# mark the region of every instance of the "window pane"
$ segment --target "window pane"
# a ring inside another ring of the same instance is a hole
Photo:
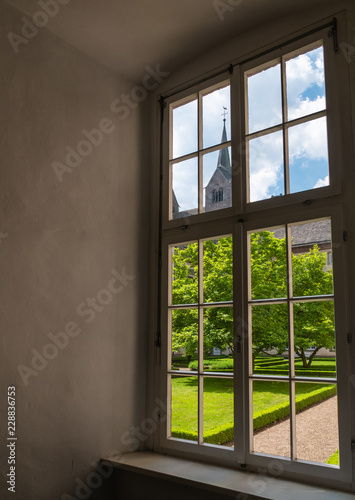
[[[247,83],[248,99],[248,133],[256,132],[281,123],[282,119],[281,88],[281,76],[280,63],[273,66],[248,77]]]
[[[230,85],[214,91],[203,96],[202,100],[203,112],[202,124],[203,128],[203,148],[210,147],[227,141],[231,139],[230,114]]]
[[[198,213],[198,161],[196,157],[179,163],[173,164],[172,169],[172,218],[174,219],[188,217]]]
[[[290,411],[289,396],[289,384],[286,382],[275,382],[253,381],[253,402],[254,452],[274,455],[284,457],[290,457],[290,420],[289,415]]]
[[[295,362],[296,374],[298,375],[336,378],[336,372],[335,334],[334,321],[334,305],[332,301],[322,301],[320,302],[312,302],[298,303],[294,304],[294,337],[295,353],[298,358]]]
[[[204,387],[203,404],[204,414],[203,437],[205,443],[234,447],[234,384],[232,378],[204,377]]]
[[[198,302],[198,246],[197,242],[170,247],[172,263],[172,305],[185,304],[193,304]]]
[[[250,246],[251,300],[261,299],[282,298],[287,297],[287,268],[286,249],[285,228],[278,228],[276,229],[270,229],[250,234]]]
[[[203,314],[204,336],[203,335],[204,347],[204,370],[217,372],[221,371],[226,372],[233,372],[233,353],[234,349],[233,328],[233,307],[212,308],[204,309]],[[217,360],[214,356],[218,353],[226,357]]]
[[[288,113],[288,120],[292,120],[307,115],[326,109],[325,96],[324,67],[324,60],[323,47],[318,48],[307,52],[287,61],[286,66],[287,97]]]
[[[232,237],[228,237],[218,239],[203,241],[203,280],[204,302],[212,302],[233,301],[233,258]]]
[[[197,151],[198,147],[198,136],[197,132],[198,128],[198,101],[196,99],[186,104],[173,108],[173,128],[172,140],[173,146],[173,159]]]
[[[321,187],[329,185],[328,147],[327,136],[327,119],[325,117],[314,120],[289,128],[288,132],[289,144],[290,191],[292,193]]]
[[[258,374],[288,376],[289,372],[288,343],[289,345],[288,330],[288,309],[287,304],[276,304],[274,305],[264,305],[252,306],[252,316],[251,320],[252,324],[252,346],[253,366],[251,371]]]
[[[198,382],[197,377],[185,377],[171,376],[171,437],[196,441],[198,440]]]
[[[204,199],[204,208],[205,212],[213,211],[233,206],[232,205],[232,180],[231,157],[231,148],[224,148],[217,151],[203,155],[203,177]]]
[[[249,189],[251,202],[266,199],[271,197],[284,195],[284,172],[283,149],[283,139],[282,132],[280,131],[250,140],[248,143],[249,151]]]
[[[331,222],[329,218],[325,220],[311,222],[291,226],[292,250],[292,269],[293,293],[294,297],[333,294],[333,280],[332,265],[328,255],[332,253],[331,230]]]
[[[190,363],[197,361],[198,351],[198,309],[180,309],[172,311],[172,369],[184,369],[191,368]],[[197,370],[197,365],[192,369]]]
[[[332,465],[339,465],[339,458],[335,455],[339,448],[338,425],[338,408],[336,392],[336,385],[331,385],[296,383],[296,431],[297,459],[321,463],[327,463],[332,456]]]

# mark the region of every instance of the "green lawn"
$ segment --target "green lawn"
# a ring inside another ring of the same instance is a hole
[[[213,431],[222,426],[233,424],[233,379],[204,377],[204,432]],[[197,435],[198,429],[198,384],[197,377],[176,377],[172,376],[172,429],[177,432],[189,432]],[[255,381],[253,385],[253,414],[276,406],[288,402],[289,398],[289,386],[287,382],[272,381],[268,382],[262,381]],[[325,371],[325,376],[335,375],[335,359],[323,358],[316,358],[309,369],[305,370],[302,365],[302,360],[295,359],[295,370],[307,371],[310,375],[320,376],[320,372]],[[281,357],[260,357],[255,360],[255,369],[278,370],[288,368],[288,361]],[[233,360],[229,357],[220,359],[213,358],[205,360],[205,370],[216,371],[233,371]],[[298,396],[302,396],[318,389],[331,386],[315,383],[310,384],[301,382],[296,384],[296,401]],[[337,465],[340,461],[336,452],[327,462]],[[189,364],[192,370],[197,370],[197,360]]]
[[[204,431],[211,430],[221,425],[233,422],[233,380],[221,378],[210,378],[206,377],[204,381]],[[196,377],[177,377],[172,379],[172,428],[179,430],[187,430],[193,432],[197,432],[197,410],[198,390]],[[289,397],[289,388],[288,383],[282,382],[270,382],[254,381],[253,400],[253,412],[255,413],[276,405],[287,401]],[[296,385],[296,396],[311,392],[325,386],[321,384],[302,384],[300,383]]]

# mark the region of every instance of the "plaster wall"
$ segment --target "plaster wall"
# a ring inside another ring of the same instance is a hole
[[[70,46],[43,28],[15,53],[7,37],[9,31],[21,35],[23,14],[1,0],[0,7],[1,127],[0,142],[0,260],[1,264],[0,297],[1,336],[0,419],[1,423],[0,478],[1,498],[14,498],[6,483],[9,470],[6,426],[8,385],[16,387],[16,499],[45,500],[58,498],[82,498],[86,491],[77,489],[79,479],[86,484],[94,462],[116,450],[124,452],[133,446],[126,437],[132,426],[139,426],[144,417],[146,330],[145,324],[147,283],[146,274],[147,236],[145,177],[148,145],[144,124],[147,102],[142,101],[124,117],[110,110],[111,103],[123,93],[129,94],[134,85]],[[75,148],[84,138],[82,131],[96,129],[104,118],[111,120],[101,141],[71,172],[64,171],[61,182],[52,167],[53,161],[66,164],[67,146]],[[48,334],[56,336],[66,328],[72,335],[59,335],[63,348],[47,348],[53,341]],[[118,293],[102,292],[113,279],[112,269],[122,277],[112,282]],[[94,486],[90,498],[110,498]],[[86,300],[99,295],[101,302],[89,307]]]

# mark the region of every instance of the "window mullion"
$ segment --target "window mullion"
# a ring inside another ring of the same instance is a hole
[[[234,227],[233,250],[233,269],[234,277],[238,276],[240,279],[233,279],[233,295],[234,309],[233,313],[234,323],[234,408],[234,422],[238,422],[238,425],[234,425],[234,448],[236,452],[237,461],[240,463],[246,463],[246,456],[248,451],[249,441],[247,434],[247,421],[249,413],[247,409],[248,406],[246,384],[248,381],[248,333],[246,317],[247,312],[244,308],[246,301],[243,300],[245,286],[247,286],[247,280],[245,280],[244,261],[243,259],[245,238],[243,224],[239,223]]]
[[[198,213],[200,214],[204,212],[203,203],[203,157],[201,151],[203,148],[203,113],[202,96],[199,92],[198,103],[198,152],[199,150],[198,157]]]
[[[204,343],[203,332],[203,316],[204,312],[201,306],[203,302],[203,241],[199,240],[198,245],[198,299],[199,303],[198,312],[198,444],[203,444],[203,393],[204,381],[203,377],[204,363],[203,347]]]
[[[295,460],[297,456],[296,422],[295,386],[293,380],[295,376],[294,352],[294,329],[293,302],[289,299],[293,298],[292,262],[292,238],[290,225],[286,225],[286,242],[287,276],[288,315],[288,323],[289,363],[289,387],[290,409],[290,428],[291,460]]]
[[[283,145],[284,167],[284,183],[285,195],[290,194],[290,183],[289,168],[288,133],[288,128],[286,127],[287,117],[287,93],[286,74],[285,61],[283,56],[281,59],[281,81],[282,103],[282,111],[283,133]]]
[[[244,174],[244,163],[245,147],[242,147],[243,134],[245,134],[245,120],[242,118],[246,116],[243,111],[245,103],[242,97],[242,92],[244,88],[244,84],[241,75],[240,66],[234,68],[233,74],[231,77],[231,91],[230,95],[231,103],[231,136],[232,170],[232,196],[234,213],[239,213],[243,211],[243,201],[246,200],[245,192],[246,186]]]

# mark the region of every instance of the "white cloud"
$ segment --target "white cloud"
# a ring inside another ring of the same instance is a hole
[[[281,94],[281,81],[280,64],[262,71],[248,78],[248,103],[249,133],[261,130],[281,123],[282,119]]]
[[[324,71],[323,50],[321,47],[310,52],[301,55],[286,62],[287,99],[288,109],[288,119],[294,119],[325,109]],[[310,89],[318,94],[312,99],[303,96]]]
[[[289,150],[290,160],[291,164],[295,160],[301,158],[305,158],[309,160],[328,160],[327,133],[327,127],[326,118],[324,117],[319,119],[304,123],[290,128],[289,131]]]
[[[173,112],[173,158],[177,158],[186,154],[187,154],[197,151],[197,101],[195,100],[172,110]]]
[[[179,205],[180,207],[180,211],[189,210],[198,207],[197,198],[197,159],[192,159],[173,165],[173,189]]]
[[[319,179],[316,184],[315,184],[313,188],[318,188],[326,186],[330,185],[329,184],[329,175],[323,179]]]
[[[289,120],[291,120],[304,116],[318,112],[324,110],[326,106],[325,101],[325,96],[317,96],[316,100],[311,100],[308,98],[302,100],[299,98],[294,106],[288,109],[288,116]]]
[[[278,132],[250,141],[249,146],[250,157],[249,161],[250,169],[250,200],[253,201],[269,198],[272,194],[279,195],[280,193],[275,191],[277,187],[283,192],[283,148],[282,133]]]

